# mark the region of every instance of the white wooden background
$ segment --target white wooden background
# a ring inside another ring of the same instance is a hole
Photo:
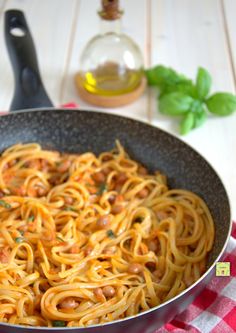
[[[212,75],[214,84],[213,90],[235,92],[236,76],[236,0],[121,0],[121,5],[124,9],[123,26],[124,32],[134,38],[143,51],[146,67],[156,64],[165,64],[174,68],[193,78],[196,73],[198,65],[206,67]],[[72,101],[78,103],[82,107],[91,107],[78,98],[74,83],[74,75],[78,69],[78,61],[80,53],[88,39],[95,35],[99,29],[99,19],[96,12],[100,6],[100,0],[0,0],[0,110],[8,110],[13,91],[13,77],[3,37],[3,14],[6,9],[13,8],[24,10],[36,44],[43,80],[51,98],[56,106]],[[236,218],[236,114],[222,118],[211,117],[203,127],[193,131],[182,139],[191,145],[203,155],[213,166],[221,177],[228,191],[232,204],[233,218]],[[158,113],[156,103],[155,92],[147,91],[138,101],[126,107],[107,111],[144,120],[169,132],[178,136],[176,122]]]

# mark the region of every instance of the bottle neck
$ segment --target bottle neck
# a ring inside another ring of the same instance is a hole
[[[100,32],[102,35],[105,34],[111,33],[120,34],[121,32],[121,19],[109,20],[107,20],[101,19],[100,28]]]

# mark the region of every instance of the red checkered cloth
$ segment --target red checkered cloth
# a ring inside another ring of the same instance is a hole
[[[61,105],[62,108],[72,109],[74,108],[78,108],[79,106],[79,105],[73,102],[71,102]],[[0,111],[0,115],[3,115],[8,113],[10,111]]]
[[[230,262],[230,276],[220,276],[222,277],[215,276],[208,285],[187,309],[163,327],[153,333],[182,333],[186,332],[191,333],[236,333],[236,222],[234,222],[231,237],[222,261],[226,262]]]
[[[236,333],[236,222],[234,222],[231,237],[222,261],[226,262],[230,262],[231,273],[230,276],[224,277],[214,277],[210,283],[186,310],[176,317],[169,323],[154,332],[155,333],[182,333],[186,332],[191,333]],[[74,108],[79,106],[74,103],[70,103],[62,106],[66,108]],[[0,113],[0,114],[4,114],[5,112]]]

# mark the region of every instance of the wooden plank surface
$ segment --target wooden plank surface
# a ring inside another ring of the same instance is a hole
[[[228,52],[228,48],[224,28],[224,22],[222,12],[221,0],[152,0],[152,63],[163,63],[172,66],[177,70],[183,71],[187,75],[194,77],[198,66],[206,67],[214,76],[214,89],[220,90],[225,89],[230,91],[234,90],[234,83],[231,72],[232,70]]]
[[[54,104],[59,106],[59,95],[67,53],[70,33],[77,0],[59,0],[55,1],[21,0],[9,0],[5,3],[4,10],[17,8],[24,11],[36,46],[40,68],[45,86]],[[0,82],[1,100],[0,108],[5,110],[8,109],[13,92],[13,77],[11,68],[3,37],[3,33],[1,33],[0,40],[1,57],[0,66],[1,78]],[[3,26],[3,15],[1,15],[1,26]]]
[[[236,1],[234,0],[221,0],[222,10],[222,11],[224,18],[225,30],[228,46],[230,57],[232,68],[232,72],[234,79],[235,91],[236,89],[236,22],[235,18],[236,8]]]

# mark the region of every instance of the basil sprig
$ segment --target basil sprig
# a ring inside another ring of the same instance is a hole
[[[192,129],[202,126],[207,119],[208,113],[214,114],[218,116],[226,116],[232,114],[236,109],[236,96],[230,93],[219,92],[209,96],[212,84],[212,80],[211,76],[207,70],[201,67],[198,70],[195,82],[178,73],[172,69],[162,65],[158,65],[145,71],[148,83],[151,86],[157,87],[159,90],[159,111],[164,115],[181,117],[180,126],[180,134],[183,135],[187,134]]]
[[[66,326],[66,322],[62,320],[55,320],[52,322],[52,326],[55,327],[65,327]]]
[[[13,207],[11,205],[4,200],[0,200],[0,206],[1,206],[7,209],[11,209]]]
[[[108,231],[107,229],[107,233],[106,231],[108,237],[111,238],[116,238],[116,236],[112,230],[110,228]]]

